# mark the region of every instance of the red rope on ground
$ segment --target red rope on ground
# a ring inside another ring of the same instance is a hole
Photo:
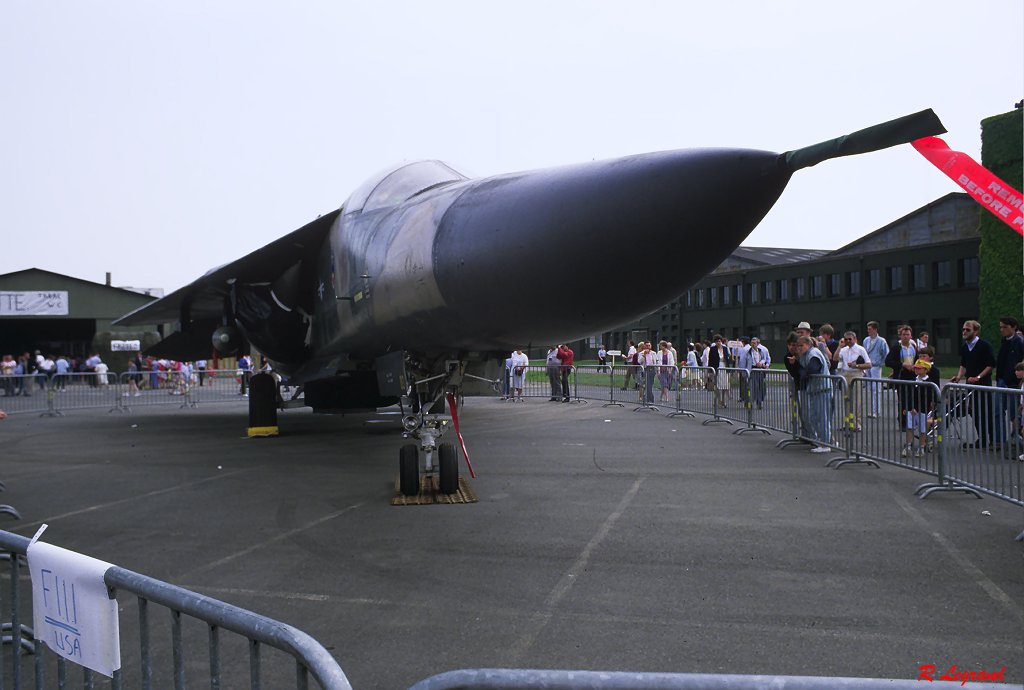
[[[461,446],[471,477],[475,479],[476,476],[467,451],[464,439],[460,430],[457,411],[457,404],[453,393],[447,393],[447,398],[450,408],[455,430]]]

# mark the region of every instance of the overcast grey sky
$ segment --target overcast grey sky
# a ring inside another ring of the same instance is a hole
[[[377,2],[141,1],[105,2],[8,0],[0,5],[0,66],[4,76],[0,128],[0,274],[33,266],[100,282],[110,270],[115,284],[176,289],[216,265],[232,260],[337,207],[367,176],[394,163],[437,157],[478,176],[668,149],[724,146],[786,151],[932,106],[944,122],[949,145],[980,159],[980,119],[1010,110],[1024,94],[1024,4],[1019,0],[987,1],[731,2]],[[745,244],[835,249],[957,188],[907,145],[897,149],[824,163],[796,174],[782,198]]]

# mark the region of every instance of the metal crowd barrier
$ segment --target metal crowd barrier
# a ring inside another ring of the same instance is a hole
[[[35,375],[9,375],[0,377],[0,408],[9,414],[32,412],[42,413],[47,411],[48,407],[46,390],[48,385],[44,378],[44,385],[42,389],[39,388],[39,378]]]
[[[780,690],[818,690],[825,688],[840,690],[921,690],[920,680],[835,677],[760,675],[729,675],[674,673],[583,671],[561,670],[511,669],[463,669],[440,674],[416,683],[408,690],[522,690],[542,688],[546,690],[764,690],[768,688]],[[983,686],[986,690],[1019,690],[1019,685],[985,682]],[[934,681],[945,687],[959,687],[960,682]]]
[[[194,371],[189,389],[191,399],[200,404],[215,403],[237,401],[248,392],[247,384],[243,392],[243,381],[248,382],[243,372],[237,369],[209,369],[202,372]],[[254,372],[250,372],[250,377]]]
[[[749,412],[748,424],[749,428],[764,431],[774,431],[791,435],[796,438],[795,411],[791,403],[793,380],[786,370],[752,369],[747,375],[745,403]]]
[[[503,399],[514,402],[521,398],[538,398],[561,401],[564,397],[562,389],[562,374],[568,368],[568,393],[571,401],[575,394],[574,367],[549,367],[542,364],[526,366],[523,375],[522,396],[518,395],[512,385],[514,378],[512,372],[507,372],[509,383],[509,390],[507,395],[503,392]]]
[[[0,688],[52,687],[53,677],[60,688],[70,687],[70,675],[80,668],[83,688],[95,688],[99,682],[115,690],[125,687],[185,689],[187,680],[195,686],[198,676],[206,676],[205,685],[217,689],[247,668],[250,688],[281,687],[288,681],[301,690],[308,688],[310,675],[323,690],[352,690],[343,670],[320,643],[292,626],[206,596],[115,566],[106,571],[104,581],[112,595],[126,592],[138,598],[138,663],[126,671],[125,664],[108,680],[49,651],[44,644],[33,639],[31,595],[22,593],[22,582],[27,579],[26,554],[30,539],[0,530],[0,551],[5,552],[10,584],[6,597],[1,597],[9,622],[4,624],[6,646],[0,647]],[[169,609],[170,650],[158,644],[167,638],[153,634],[151,604]],[[188,646],[207,650],[208,664],[187,657]],[[281,654],[276,652],[265,661],[265,647],[295,659],[291,670],[280,664]],[[130,606],[121,605],[119,619],[122,623]],[[205,640],[192,639],[190,632],[202,636],[205,631]],[[238,638],[222,638],[222,632],[234,633]],[[127,626],[121,626],[122,641],[127,637]],[[248,664],[241,658],[248,649]]]
[[[684,366],[680,367],[679,384],[677,391],[674,415],[690,415],[701,414],[709,417],[701,423],[705,425],[718,422],[732,423],[720,416],[719,395],[716,391],[718,376],[715,369],[699,366]]]
[[[944,414],[944,431],[939,446],[944,451],[940,482],[971,489],[1024,507],[1024,441],[1021,437],[1021,390],[960,384],[949,384],[943,388],[941,401]]]
[[[572,379],[573,387],[572,400],[581,402],[598,401],[611,402],[611,389],[613,382],[613,371],[610,365],[587,365],[575,365]]]
[[[849,437],[849,450],[854,460],[867,460],[895,465],[937,477],[941,475],[941,439],[943,435],[943,404],[940,389],[933,383],[919,383],[912,381],[867,378],[862,376],[851,378],[849,387],[850,413],[848,424],[852,431]]]
[[[176,405],[180,407],[195,407],[199,404],[238,401],[245,393],[242,383],[244,377],[238,369],[200,371],[193,369],[190,375],[172,371],[154,371],[146,370],[115,373],[80,372],[48,376],[39,374],[0,377],[0,408],[9,414],[26,413],[38,413],[47,416],[62,416],[64,411],[76,409],[105,408],[112,412],[130,412],[133,408],[163,405]],[[286,384],[282,390],[286,395],[290,390]]]
[[[127,409],[138,406],[146,406],[176,404],[180,407],[195,407],[201,404],[237,401],[248,391],[241,386],[243,375],[238,369],[222,370],[205,369],[201,370],[194,369],[188,373],[169,371],[150,371],[146,370],[121,374],[121,405]]]
[[[610,377],[608,405],[623,407],[627,405],[634,406],[641,404],[645,396],[645,385],[643,377],[643,368],[637,365],[629,364],[618,364],[613,367]]]

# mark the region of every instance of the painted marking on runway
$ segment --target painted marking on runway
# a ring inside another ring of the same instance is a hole
[[[926,531],[933,537],[946,552],[976,584],[980,587],[997,603],[1001,605],[1018,619],[1024,623],[1024,611],[994,582],[950,541],[942,534],[933,530],[927,519],[901,496],[893,494],[897,504]]]
[[[322,524],[360,507],[365,504],[358,503],[336,511],[259,543],[250,546],[220,559],[187,571],[178,576],[178,579],[210,570],[225,564],[263,548],[291,538],[297,534]]]
[[[511,663],[516,663],[530,650],[537,638],[553,617],[553,610],[575,584],[580,574],[584,572],[594,551],[605,539],[637,494],[647,475],[636,479],[615,508],[581,552],[577,558],[545,599],[542,611],[531,615],[531,622],[526,631],[510,648]]]
[[[17,524],[17,531],[31,528],[46,523],[51,523],[57,520],[113,507],[190,487],[196,486],[250,471],[249,469],[242,469],[231,472],[221,472],[213,476],[160,489],[130,497],[96,505],[45,518],[34,522]]]

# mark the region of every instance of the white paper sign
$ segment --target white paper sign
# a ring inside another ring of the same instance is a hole
[[[125,341],[121,340],[111,340],[111,351],[131,351],[135,352],[140,351],[140,341],[138,340]]]
[[[68,315],[68,308],[69,300],[67,291],[26,292],[0,291],[0,316]]]
[[[49,544],[35,541],[26,549],[32,583],[34,630],[35,638],[44,642],[55,653],[75,663],[108,676],[120,667],[119,630],[116,600],[110,599],[102,577],[111,564]]]

